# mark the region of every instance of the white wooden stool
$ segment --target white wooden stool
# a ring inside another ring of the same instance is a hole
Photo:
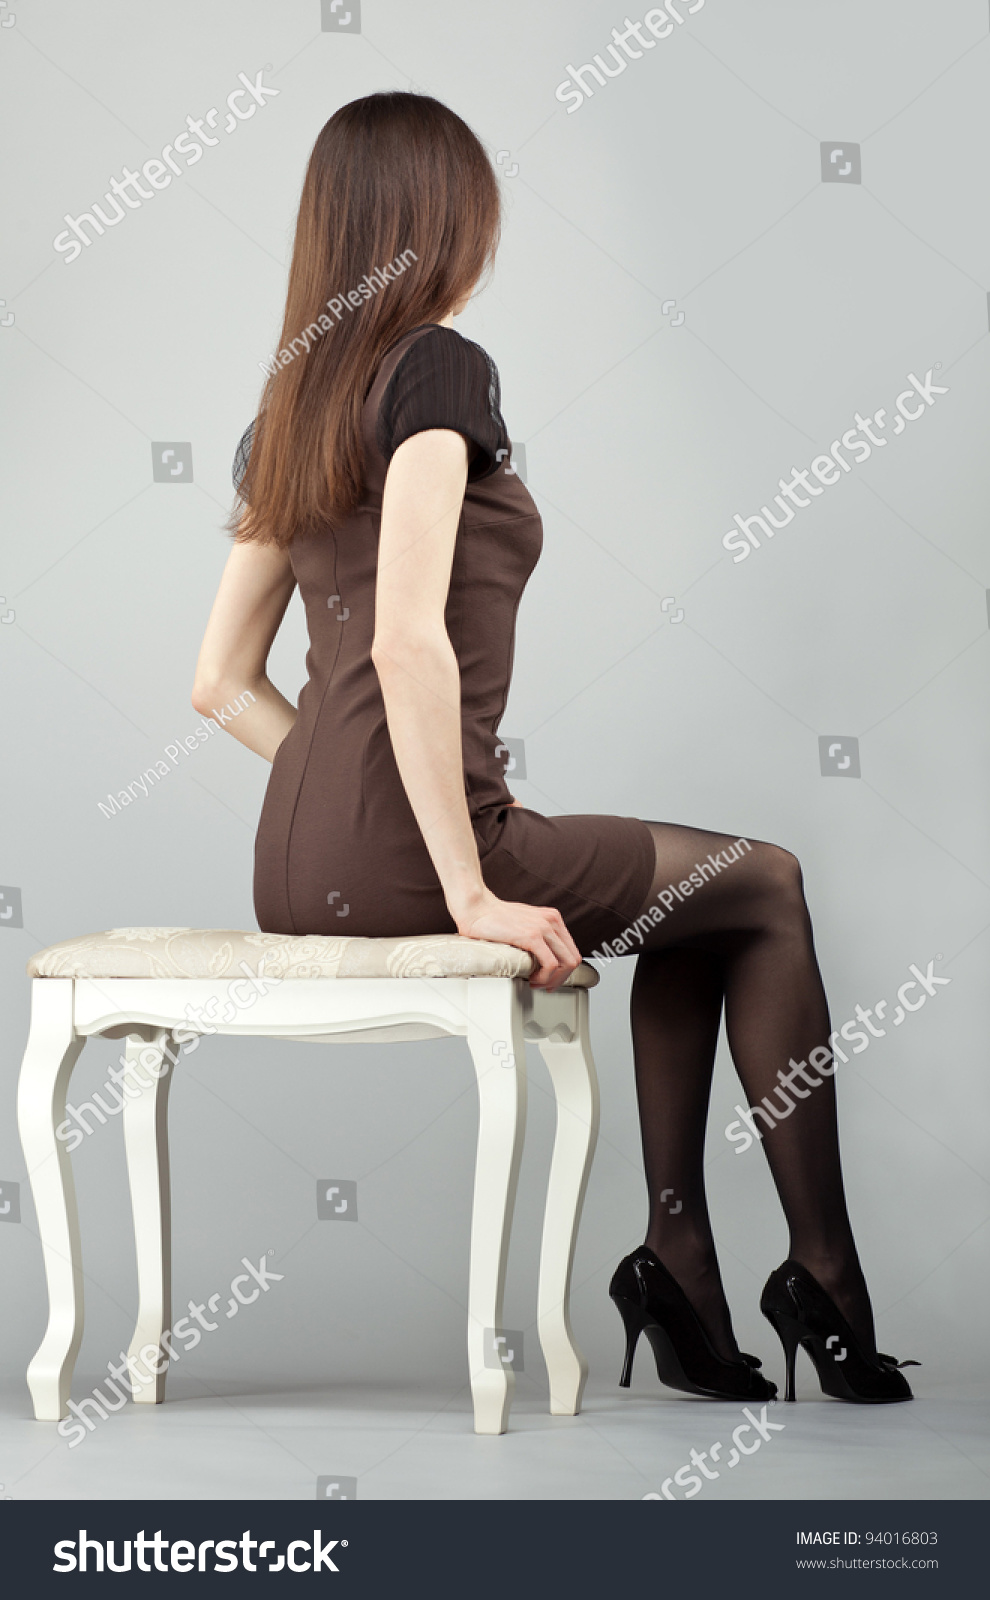
[[[48,1328],[26,1374],[37,1419],[65,1417],[83,1327],[83,1281],[77,1211],[64,1125],[68,1080],[88,1036],[125,1039],[129,1082],[122,1114],[137,1256],[139,1308],[129,1355],[141,1369],[141,1349],[158,1350],[159,1376],[131,1375],[135,1401],[162,1401],[169,1348],[161,1341],[171,1322],[167,1096],[176,1054],[195,1037],[212,1032],[326,1043],[408,1041],[451,1035],[466,1036],[477,1077],[480,1110],[470,1249],[467,1344],[476,1433],[504,1433],[514,1386],[512,1368],[486,1364],[485,1338],[501,1327],[506,1259],[525,1122],[525,1039],[537,1040],[550,1072],[557,1102],[557,1125],[547,1192],[539,1275],[537,1327],[549,1374],[551,1413],[577,1414],[588,1371],[569,1322],[569,1290],[576,1234],[598,1128],[598,1089],[588,1032],[588,989],[599,981],[595,970],[583,963],[554,995],[528,987],[531,955],[513,947],[446,935],[401,939],[301,937],[221,930],[130,928],[89,935],[50,946],[31,958],[32,1021],[19,1081],[19,1125],[43,1246],[50,1305]]]

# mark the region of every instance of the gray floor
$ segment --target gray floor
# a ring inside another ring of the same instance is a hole
[[[742,1436],[752,1451],[729,1469],[732,1431],[746,1421],[741,1405],[693,1400],[638,1380],[632,1392],[593,1382],[579,1418],[551,1418],[543,1409],[542,1385],[527,1373],[519,1379],[509,1432],[496,1439],[473,1434],[468,1392],[462,1388],[345,1385],[275,1390],[246,1382],[197,1383],[176,1372],[164,1406],[127,1406],[103,1420],[72,1449],[53,1424],[31,1420],[26,1387],[8,1382],[0,1396],[0,1494],[9,1499],[305,1499],[317,1497],[317,1478],[357,1481],[343,1487],[363,1499],[636,1499],[654,1493],[698,1452],[705,1452],[709,1471],[718,1471],[692,1499],[985,1499],[990,1488],[990,1394],[947,1389],[933,1393],[914,1378],[918,1398],[912,1404],[878,1407],[846,1405],[816,1397],[810,1369],[795,1405],[768,1407],[767,1422],[785,1425],[753,1450],[756,1433]],[[685,1499],[694,1468],[689,1466],[672,1495]],[[77,1399],[89,1390],[80,1374],[73,1388]],[[714,1467],[709,1451],[721,1440]]]

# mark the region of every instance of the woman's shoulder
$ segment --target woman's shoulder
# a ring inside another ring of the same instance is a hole
[[[497,369],[490,355],[480,344],[466,337],[452,327],[434,323],[421,325],[402,337],[411,341],[401,355],[391,375],[390,385],[414,379],[418,373],[432,371],[454,379],[461,378],[468,383],[487,384],[498,378]]]
[[[475,448],[469,475],[472,480],[489,474],[497,464],[499,448],[506,446],[505,425],[501,415],[500,379],[493,359],[480,344],[441,324],[428,323],[409,330],[385,352],[384,361],[402,344],[409,341],[399,356],[380,395],[375,430],[378,444],[388,461],[401,441],[415,432],[432,427],[452,427],[466,434]],[[257,417],[247,425],[236,448],[231,477],[238,492],[246,471],[257,427]]]
[[[497,367],[482,347],[446,325],[432,324],[410,331],[416,334],[398,359],[381,393],[376,426],[377,442],[387,462],[403,440],[417,432],[437,428],[451,428],[464,434],[473,445],[469,479],[487,476],[497,466],[499,448],[506,448],[505,425],[500,413],[500,388]]]

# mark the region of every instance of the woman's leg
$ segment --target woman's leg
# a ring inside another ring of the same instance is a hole
[[[768,1097],[778,1114],[771,1127],[760,1121],[765,1151],[790,1231],[789,1255],[806,1266],[835,1300],[868,1351],[875,1348],[870,1305],[846,1210],[839,1157],[834,1081],[826,1075],[814,1088],[797,1074],[785,1094],[779,1078],[829,1039],[830,1026],[798,861],[779,847],[670,824],[649,823],[657,849],[657,869],[648,905],[665,910],[663,920],[645,929],[632,992],[632,1027],[650,1209],[647,1242],[681,1284],[723,1355],[736,1352],[716,1262],[704,1191],[703,1150],[713,1062],[723,998],[729,1047],[750,1106]],[[708,871],[689,897],[659,894],[685,880],[704,863]]]
[[[631,1015],[637,1091],[649,1204],[649,1224],[645,1240],[686,1292],[720,1353],[728,1359],[739,1359],[718,1267],[707,1206],[703,1172],[705,1138],[712,1074],[724,993],[723,963],[720,957],[702,950],[673,948],[641,954],[637,962],[632,991]]]

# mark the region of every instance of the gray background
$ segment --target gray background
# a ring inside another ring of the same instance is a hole
[[[24,929],[0,928],[4,1006],[0,1180],[21,1182],[22,1222],[0,1227],[6,1311],[0,1361],[28,1415],[21,1374],[44,1329],[46,1289],[14,1117],[15,1081],[29,1017],[25,962],[35,948],[86,931],[139,924],[252,927],[252,839],[269,767],[231,739],[214,738],[148,796],[108,820],[97,808],[200,720],[189,703],[196,654],[226,555],[231,459],[277,337],[300,180],[318,129],[343,102],[386,86],[430,91],[467,117],[505,171],[505,237],[493,282],[457,324],[498,361],[509,431],[527,447],[529,485],[545,518],[546,549],[520,610],[514,686],[502,732],[526,742],[520,800],[541,810],[637,814],[779,841],[802,858],[835,1022],[885,996],[937,954],[952,985],[839,1074],[847,1185],[884,1348],[923,1359],[925,1386],[976,1381],[985,1361],[987,1308],[986,981],[990,886],[986,809],[987,503],[987,3],[983,1],[713,0],[570,116],[553,96],[567,68],[606,48],[619,5],[365,1],[360,34],[322,32],[317,0],[151,4],[14,0],[17,24],[0,32],[0,83],[8,120],[3,293],[5,545],[2,559],[6,812],[0,879],[23,890]],[[463,1042],[340,1049],[214,1039],[181,1062],[172,1096],[176,1305],[226,1289],[241,1257],[271,1250],[284,1281],[184,1359],[187,1375],[258,1385],[461,1377],[475,1093]],[[632,961],[619,961],[591,999],[604,1119],[577,1257],[573,1320],[597,1378],[617,1377],[621,1337],[605,1288],[616,1260],[642,1238],[645,1214],[626,1012]],[[786,1237],[760,1151],[735,1156],[722,1131],[741,1092],[720,1050],[707,1168],[724,1273],[742,1347],[772,1354],[757,1294]],[[130,1336],[135,1293],[120,1126],[112,1122],[76,1152],[89,1310],[79,1372],[96,1378]],[[740,566],[720,545],[734,512],[754,512],[786,476],[936,363],[949,394]],[[127,165],[135,169],[266,62],[280,95],[68,266],[50,242]],[[534,1051],[529,1131],[512,1250],[506,1324],[527,1331],[525,1386],[542,1380],[533,1324],[541,1190],[553,1125],[549,1081]],[[302,609],[294,599],[269,667],[292,699],[305,677]],[[347,1227],[316,1220],[315,1179],[356,1179],[360,1220]],[[862,778],[827,782],[818,769],[820,735],[858,737]],[[190,441],[194,483],[153,483],[151,443]],[[821,183],[821,142],[860,144],[863,183]],[[79,1062],[72,1097],[97,1089],[121,1047],[96,1040]]]

